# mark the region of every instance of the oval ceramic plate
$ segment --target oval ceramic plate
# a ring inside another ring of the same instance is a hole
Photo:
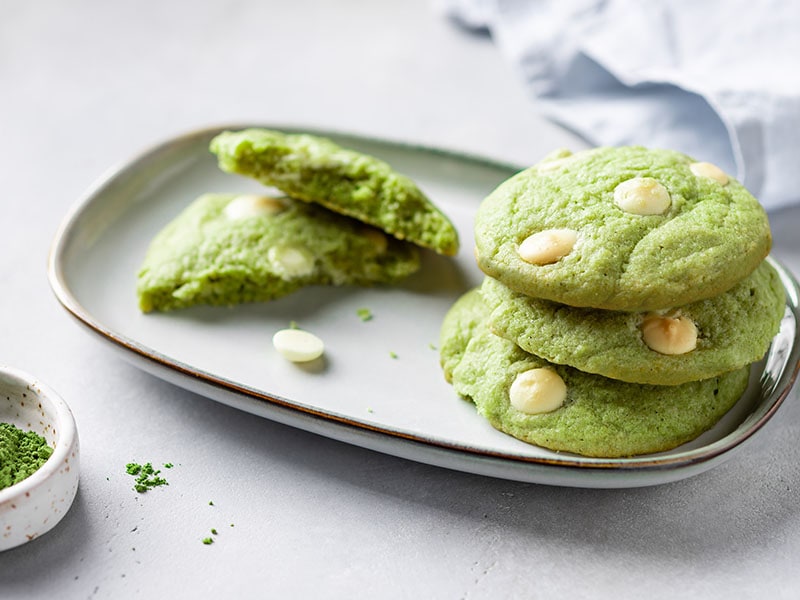
[[[518,168],[479,158],[332,132],[307,131],[335,139],[339,144],[380,157],[415,180],[452,219],[461,234],[462,250],[453,260],[425,252],[421,271],[397,288],[376,289],[312,287],[275,302],[231,308],[201,307],[165,314],[140,314],[135,295],[136,273],[147,246],[158,231],[201,193],[260,191],[258,183],[220,171],[207,148],[210,140],[222,127],[188,134],[151,149],[100,180],[67,215],[53,244],[49,267],[49,280],[60,302],[78,320],[134,364],[159,377],[245,411],[346,442],[414,460],[464,471],[529,482],[586,487],[632,487],[668,482],[700,473],[728,458],[773,415],[787,395],[798,371],[798,287],[788,272],[776,263],[788,296],[785,317],[767,357],[754,367],[749,390],[721,423],[695,441],[667,453],[624,459],[594,459],[553,452],[521,442],[492,429],[469,402],[462,401],[442,378],[436,347],[441,321],[450,306],[464,292],[483,280],[472,258],[472,219],[480,201]],[[271,336],[294,321],[326,342],[325,360],[306,368],[285,361],[271,348]],[[359,318],[358,309],[368,309],[374,317],[366,322]]]

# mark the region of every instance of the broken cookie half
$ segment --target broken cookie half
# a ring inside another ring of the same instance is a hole
[[[200,304],[227,305],[276,299],[307,285],[368,285],[396,283],[419,269],[419,250],[413,245],[395,239],[372,227],[314,205],[289,199],[245,194],[205,194],[192,203],[154,238],[138,273],[137,288],[140,309],[144,312],[178,309]]]
[[[397,172],[387,163],[374,157],[341,147],[329,139],[306,134],[289,134],[271,130],[252,128],[239,131],[225,131],[212,140],[210,147],[223,171],[249,176],[268,186],[274,187],[293,198],[322,205],[330,210],[365,222],[398,238],[449,256],[455,255],[460,247],[457,231],[445,214],[435,206],[411,179]]]

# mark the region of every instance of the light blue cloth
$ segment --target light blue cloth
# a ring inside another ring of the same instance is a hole
[[[768,210],[800,202],[800,1],[786,0],[445,0],[440,3],[446,14],[469,29],[488,31],[500,50],[517,68],[546,115],[580,134],[592,145],[621,145],[636,144],[680,150],[700,160],[712,162],[738,177]]]

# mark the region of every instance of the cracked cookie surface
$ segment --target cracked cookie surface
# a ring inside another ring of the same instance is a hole
[[[766,213],[754,197],[733,178],[723,177],[680,152],[632,147],[592,149],[574,154],[562,152],[508,179],[483,201],[475,219],[476,257],[481,270],[519,293],[568,305],[626,311],[654,310],[680,306],[722,293],[750,274],[770,251],[771,237]]]
[[[744,366],[762,359],[779,328],[785,309],[785,293],[777,272],[765,261],[747,278],[719,296],[660,313],[632,313],[572,307],[529,297],[511,290],[495,280],[486,278],[481,287],[482,296],[490,311],[489,323],[493,332],[514,342],[527,351],[555,363],[569,365],[581,370],[628,382],[673,385],[712,377]],[[643,334],[643,326],[661,314],[666,318],[684,317],[696,327],[697,337],[695,347],[689,351],[667,354],[651,347]]]

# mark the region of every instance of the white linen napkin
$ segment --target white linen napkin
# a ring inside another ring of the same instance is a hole
[[[506,58],[514,63],[547,116],[577,132],[592,145],[640,145],[680,150],[700,160],[712,162],[738,178],[769,209],[800,203],[800,2],[781,0],[500,0],[440,0],[440,6],[449,17],[468,29],[488,32]]]

